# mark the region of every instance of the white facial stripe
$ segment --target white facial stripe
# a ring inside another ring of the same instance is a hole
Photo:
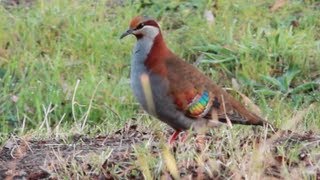
[[[156,27],[148,25],[145,25],[144,27],[140,29],[135,31],[134,33],[137,34],[143,34],[144,37],[147,37],[153,40],[158,34],[159,33],[159,29]]]
[[[158,35],[159,31],[160,30],[156,27],[147,25],[143,27],[142,30],[142,31],[144,35],[149,37],[149,38],[153,39]]]

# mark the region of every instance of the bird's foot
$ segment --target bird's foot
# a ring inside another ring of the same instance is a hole
[[[176,130],[171,136],[169,139],[169,144],[171,145],[175,142],[178,137],[178,135],[179,135],[181,131],[180,130]]]
[[[179,135],[181,132],[182,131],[176,130],[171,136],[169,140],[169,144],[171,145],[177,140]],[[180,142],[182,142],[182,143],[186,141],[188,137],[188,131],[185,131],[182,135]]]
[[[181,142],[184,143],[187,139],[189,134],[188,131],[185,131],[182,136],[181,138]]]

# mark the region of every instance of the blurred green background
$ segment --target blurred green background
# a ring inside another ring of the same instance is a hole
[[[131,52],[136,39],[132,37],[120,41],[119,36],[126,30],[131,19],[135,16],[141,14],[156,18],[160,24],[169,47],[187,61],[194,64],[219,84],[225,87],[231,87],[245,94],[260,107],[263,115],[271,122],[280,127],[292,122],[298,112],[306,112],[297,125],[296,129],[320,131],[320,93],[319,89],[320,77],[320,2],[312,0],[292,0],[276,9],[271,8],[275,1],[268,0],[240,1],[218,0],[193,0],[189,1],[175,0],[152,1],[80,0],[24,1],[16,5],[11,1],[0,1],[0,141],[7,138],[10,133],[24,133],[41,129],[47,130],[59,126],[66,131],[79,126],[81,131],[93,133],[104,133],[121,126],[130,119],[141,119],[141,123],[149,122],[149,118],[141,111],[130,90],[129,77]],[[312,104],[312,108],[307,108]]]

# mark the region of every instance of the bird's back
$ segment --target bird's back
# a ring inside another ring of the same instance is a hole
[[[217,120],[225,122],[226,120],[226,114],[233,123],[243,124],[262,125],[267,122],[254,113],[245,108],[243,104],[242,104],[223,89],[217,85],[209,78],[192,65],[187,63],[175,55],[174,58],[168,59],[166,62],[166,66],[168,69],[168,79],[170,83],[170,93],[175,97],[180,98],[185,101],[189,99],[188,95],[189,96],[201,92],[208,91],[211,96],[213,103],[210,112],[204,117],[208,118],[212,118],[211,114],[213,109],[217,115],[219,119]],[[188,107],[188,102],[183,102],[186,104],[182,105],[182,110],[186,110]],[[198,92],[190,92],[195,90]]]

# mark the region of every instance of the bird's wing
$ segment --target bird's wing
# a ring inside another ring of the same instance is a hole
[[[213,119],[215,118],[222,122],[226,122],[228,118],[232,123],[241,124],[252,124],[261,125],[266,124],[264,120],[255,114],[249,111],[238,101],[217,85],[210,79],[193,66],[176,57],[167,61],[166,60],[167,76],[169,82],[170,94],[174,100],[174,102],[179,110],[184,111],[186,116],[196,119],[201,118]]]

